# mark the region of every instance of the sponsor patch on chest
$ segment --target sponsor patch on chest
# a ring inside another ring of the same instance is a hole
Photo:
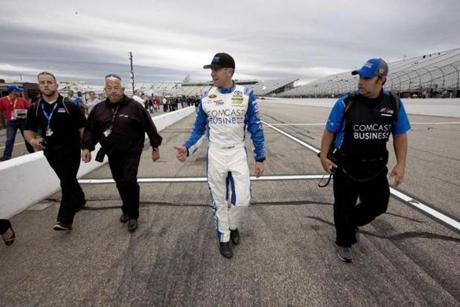
[[[231,99],[233,104],[239,105],[243,103],[243,97],[232,97]]]
[[[379,112],[381,116],[388,117],[389,117],[393,116],[394,112],[393,110],[387,107],[383,107]]]
[[[241,105],[243,102],[243,93],[241,91],[237,90],[235,90],[232,94],[232,95],[231,99],[233,104],[237,105]]]

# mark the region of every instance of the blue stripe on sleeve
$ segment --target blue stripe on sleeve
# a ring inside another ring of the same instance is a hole
[[[251,91],[249,98],[248,107],[245,120],[245,123],[249,132],[250,132],[252,141],[254,146],[254,150],[255,160],[265,160],[265,153],[264,136],[261,122],[258,111],[258,107],[254,93]]]
[[[411,129],[410,123],[402,101],[400,100],[398,113],[398,117],[396,123],[393,125],[392,129],[392,133],[396,135],[405,133],[409,130]]]
[[[204,111],[202,107],[202,103],[200,103],[198,110],[198,112],[194,125],[192,129],[192,133],[189,139],[185,142],[184,146],[189,149],[191,147],[203,136],[206,130],[207,122],[207,115]]]
[[[336,102],[331,111],[328,118],[325,129],[329,131],[329,132],[336,133],[340,132],[343,128],[344,119],[345,111],[345,104],[344,100],[346,96],[339,98]]]

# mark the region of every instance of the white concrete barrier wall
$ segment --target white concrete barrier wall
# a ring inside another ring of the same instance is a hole
[[[58,178],[48,163],[42,152],[25,155],[0,163],[0,218],[8,218],[21,212],[39,201],[56,192],[60,189]],[[194,107],[187,107],[187,108],[153,117],[153,119],[158,131],[160,131],[194,112]],[[93,160],[89,163],[81,163],[80,168],[78,173],[78,177],[83,176],[104,164],[94,161],[95,154],[100,147],[99,143],[92,154]]]
[[[455,117],[460,118],[460,98],[434,98],[420,99],[402,98],[407,114],[427,115],[434,116]],[[259,100],[259,103],[263,103],[264,101],[282,104],[291,104],[324,107],[331,108],[338,99],[324,98],[278,98],[270,97],[263,100]]]

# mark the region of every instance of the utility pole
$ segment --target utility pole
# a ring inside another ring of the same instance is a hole
[[[130,66],[130,76],[132,87],[132,91],[134,96],[134,94],[135,87],[134,78],[133,63],[133,59],[132,52],[129,52]]]

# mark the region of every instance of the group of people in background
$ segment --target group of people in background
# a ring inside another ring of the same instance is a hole
[[[7,89],[8,94],[0,99],[0,114],[2,114],[6,121],[6,140],[3,154],[0,158],[0,161],[9,160],[12,156],[15,140],[18,129],[24,138],[24,128],[28,109],[30,105],[29,101],[25,99],[22,95],[23,90],[15,85],[9,85]],[[27,150],[30,153],[34,152],[33,148],[29,143],[25,142]]]
[[[0,161],[5,161],[11,159],[13,152],[16,136],[18,131],[23,135],[24,126],[28,109],[32,103],[35,103],[42,98],[42,93],[31,99],[27,99],[24,95],[23,89],[16,85],[12,84],[7,87],[8,94],[0,99],[0,118],[4,119],[6,123],[6,139],[3,154],[0,158]],[[196,96],[188,97],[183,96],[175,97],[170,96],[162,97],[151,95],[153,96],[149,96],[137,89],[133,94],[132,99],[139,103],[151,114],[163,111],[168,112],[178,110],[179,105],[183,108],[187,106],[193,106],[197,107],[200,101],[200,97]],[[89,91],[85,93],[69,89],[65,98],[63,99],[79,107],[84,116],[88,117],[94,107],[104,99],[94,91]],[[24,142],[28,153],[33,153],[35,150],[28,142]]]
[[[132,98],[141,104],[151,113],[159,112],[162,105],[164,113],[178,110],[180,105],[182,109],[189,106],[195,106],[199,104],[200,100],[200,96],[188,96],[190,97],[182,96],[165,96],[160,99],[162,97],[151,95],[153,96],[149,97],[141,91],[135,91]]]

